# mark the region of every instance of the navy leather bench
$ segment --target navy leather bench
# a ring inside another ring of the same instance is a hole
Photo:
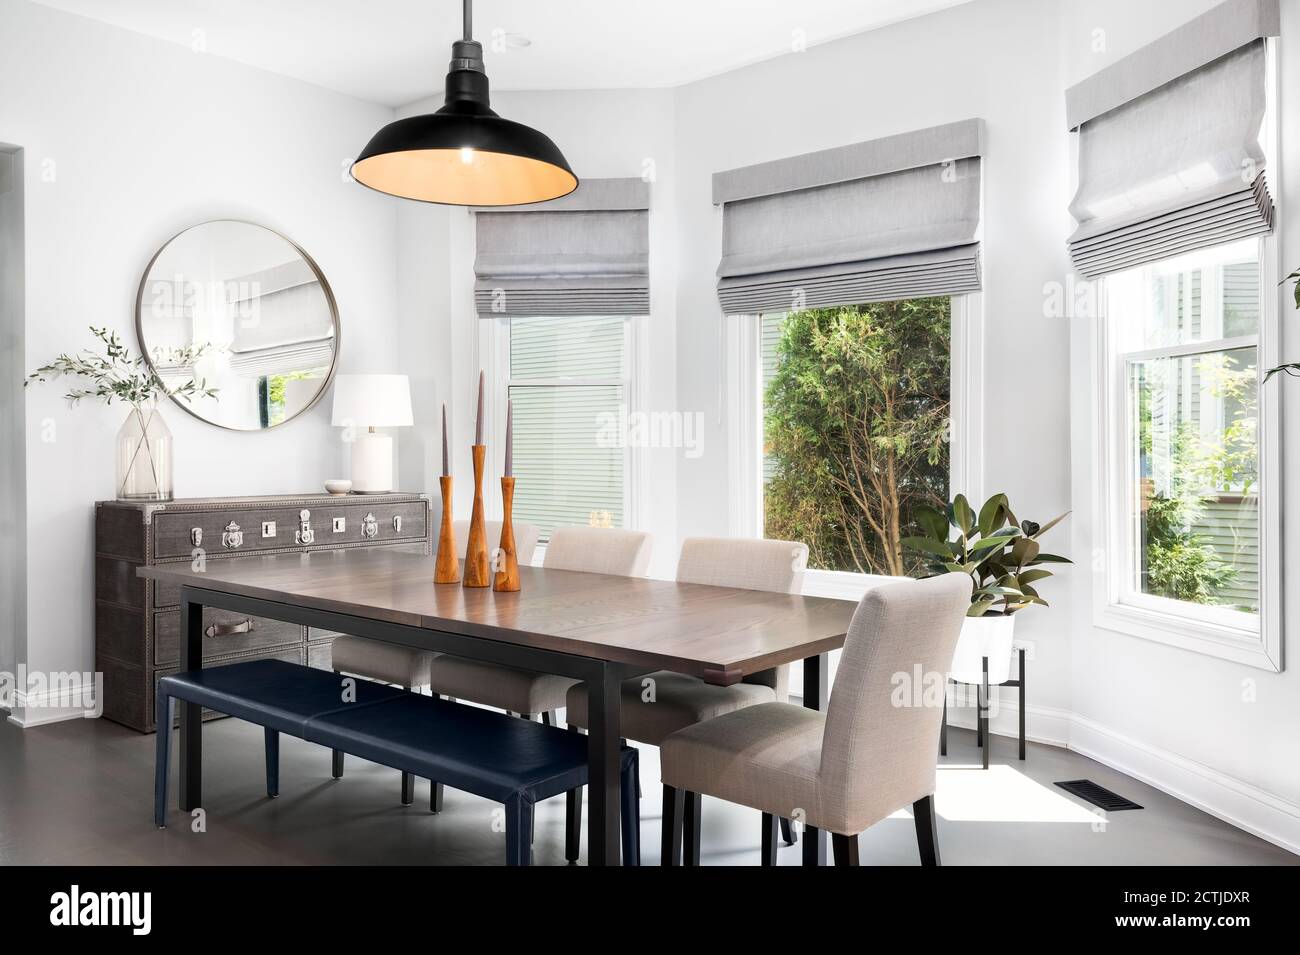
[[[157,686],[157,750],[155,784],[155,824],[165,827],[173,700],[190,702],[265,727],[267,796],[278,796],[278,734],[284,733],[459,789],[504,804],[508,865],[529,865],[534,803],[587,785],[587,738],[581,734],[357,678],[353,702],[343,701],[345,679],[336,674],[277,660],[259,660],[168,675]],[[639,864],[638,760],[635,748],[622,748],[621,812],[623,864]]]

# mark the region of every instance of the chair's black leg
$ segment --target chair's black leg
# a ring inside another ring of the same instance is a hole
[[[661,866],[677,866],[681,864],[681,850],[683,831],[683,820],[686,792],[665,784],[663,790],[661,846]]]
[[[849,836],[836,833],[832,833],[832,839],[834,862],[836,866],[844,866],[859,867],[859,841],[857,835]]]
[[[334,779],[342,778],[344,773],[344,761],[345,755],[343,751],[335,749],[332,752],[332,775]]]
[[[913,814],[922,866],[937,866],[941,865],[937,834],[936,819],[933,794],[913,802]]]
[[[683,822],[683,866],[700,866],[701,853],[700,848],[702,805],[702,794],[694,792],[686,792]]]
[[[444,784],[438,782],[430,781],[431,785],[430,794],[430,811],[433,813],[439,813],[443,810],[444,800]]]
[[[1026,717],[1026,699],[1025,650],[1023,646],[1019,651],[1019,686],[1018,690],[1019,696],[1019,760],[1024,761],[1026,757],[1026,735],[1025,731]]]
[[[264,728],[266,776],[266,788],[268,797],[273,798],[279,796],[279,732],[270,728]]]
[[[762,848],[761,865],[767,867],[776,866],[777,850],[776,840],[778,823],[776,817],[769,813],[762,813],[761,830],[761,842]],[[783,818],[782,823],[787,822]]]
[[[983,657],[983,666],[982,696],[977,697],[980,735],[983,742],[983,769],[987,770],[989,766],[989,755],[991,748],[991,738],[989,733],[988,718],[989,697],[988,668],[988,659]]]
[[[947,733],[948,729],[947,716],[947,685],[945,682],[940,737],[940,756],[947,756]]]
[[[639,775],[639,759],[634,752],[624,770],[620,786],[622,862],[623,866],[640,866],[640,832],[639,798],[637,794]]]
[[[414,800],[414,779],[413,775],[407,772],[401,772],[401,805],[406,806],[411,805]]]
[[[532,802],[518,795],[504,803],[506,830],[506,864],[510,866],[527,866],[531,864],[531,841],[527,834],[531,832],[534,813],[534,806]]]
[[[798,837],[791,820],[781,816],[779,823],[782,840],[787,847],[797,843]]]
[[[565,858],[570,863],[576,863],[580,855],[582,816],[583,788],[569,790],[566,794],[566,843]],[[578,732],[579,728],[573,724],[568,724],[568,731],[573,732]]]
[[[168,790],[171,741],[172,737],[173,709],[170,697],[164,694],[158,694],[156,702],[156,738],[155,793],[154,822],[158,828],[165,828]]]
[[[825,845],[821,842],[822,836],[817,827],[812,826],[805,823],[803,827],[802,864],[806,866],[818,866],[826,864],[821,852]]]

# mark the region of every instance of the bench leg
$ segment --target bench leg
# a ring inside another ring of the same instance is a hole
[[[516,796],[504,803],[506,831],[506,864],[512,866],[531,866],[531,837],[534,813],[534,803],[522,797]]]
[[[772,867],[777,865],[777,818],[771,813],[762,813],[761,832],[761,844],[762,848],[761,865],[765,867]]]
[[[685,792],[665,784],[663,788],[661,839],[661,866],[680,866]]]
[[[702,797],[701,793],[686,792],[685,807],[683,822],[683,865],[689,867],[700,867],[700,852]]]
[[[624,866],[640,866],[640,833],[639,792],[639,758],[634,754],[623,772],[620,790],[621,802],[621,826],[622,860]]]
[[[344,759],[345,755],[343,751],[336,749],[332,751],[332,777],[336,779],[342,778],[344,774]]]
[[[266,775],[266,788],[268,797],[273,798],[278,797],[279,793],[279,731],[264,727]]]
[[[565,858],[570,863],[575,863],[579,860],[581,837],[583,791],[580,787],[566,792],[566,845]],[[571,732],[579,732],[579,727],[569,723],[567,729]]]
[[[443,810],[444,800],[444,784],[431,780],[430,799],[430,811],[433,813],[439,813]]]
[[[407,772],[401,772],[401,805],[408,806],[412,804],[414,800],[414,778],[412,774]]]
[[[156,702],[156,749],[154,821],[157,828],[165,828],[168,791],[171,739],[172,735],[172,714],[173,710],[170,697],[159,693]]]

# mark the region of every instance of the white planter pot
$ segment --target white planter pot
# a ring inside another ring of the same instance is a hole
[[[1013,647],[1015,615],[988,616],[970,617],[965,619],[953,659],[951,671],[951,678],[962,683],[980,684],[983,680],[983,658],[988,657],[988,680],[990,685],[1002,684],[1010,678],[1010,664]]]

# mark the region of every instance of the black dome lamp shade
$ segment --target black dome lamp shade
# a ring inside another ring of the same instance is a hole
[[[446,82],[446,104],[434,113],[400,119],[383,127],[370,141],[349,170],[353,178],[364,186],[395,196],[427,202],[466,206],[520,205],[554,199],[572,192],[579,183],[558,147],[542,132],[502,118],[489,108],[489,82],[484,70],[481,45],[472,39],[472,0],[464,0],[464,39],[455,42]]]

